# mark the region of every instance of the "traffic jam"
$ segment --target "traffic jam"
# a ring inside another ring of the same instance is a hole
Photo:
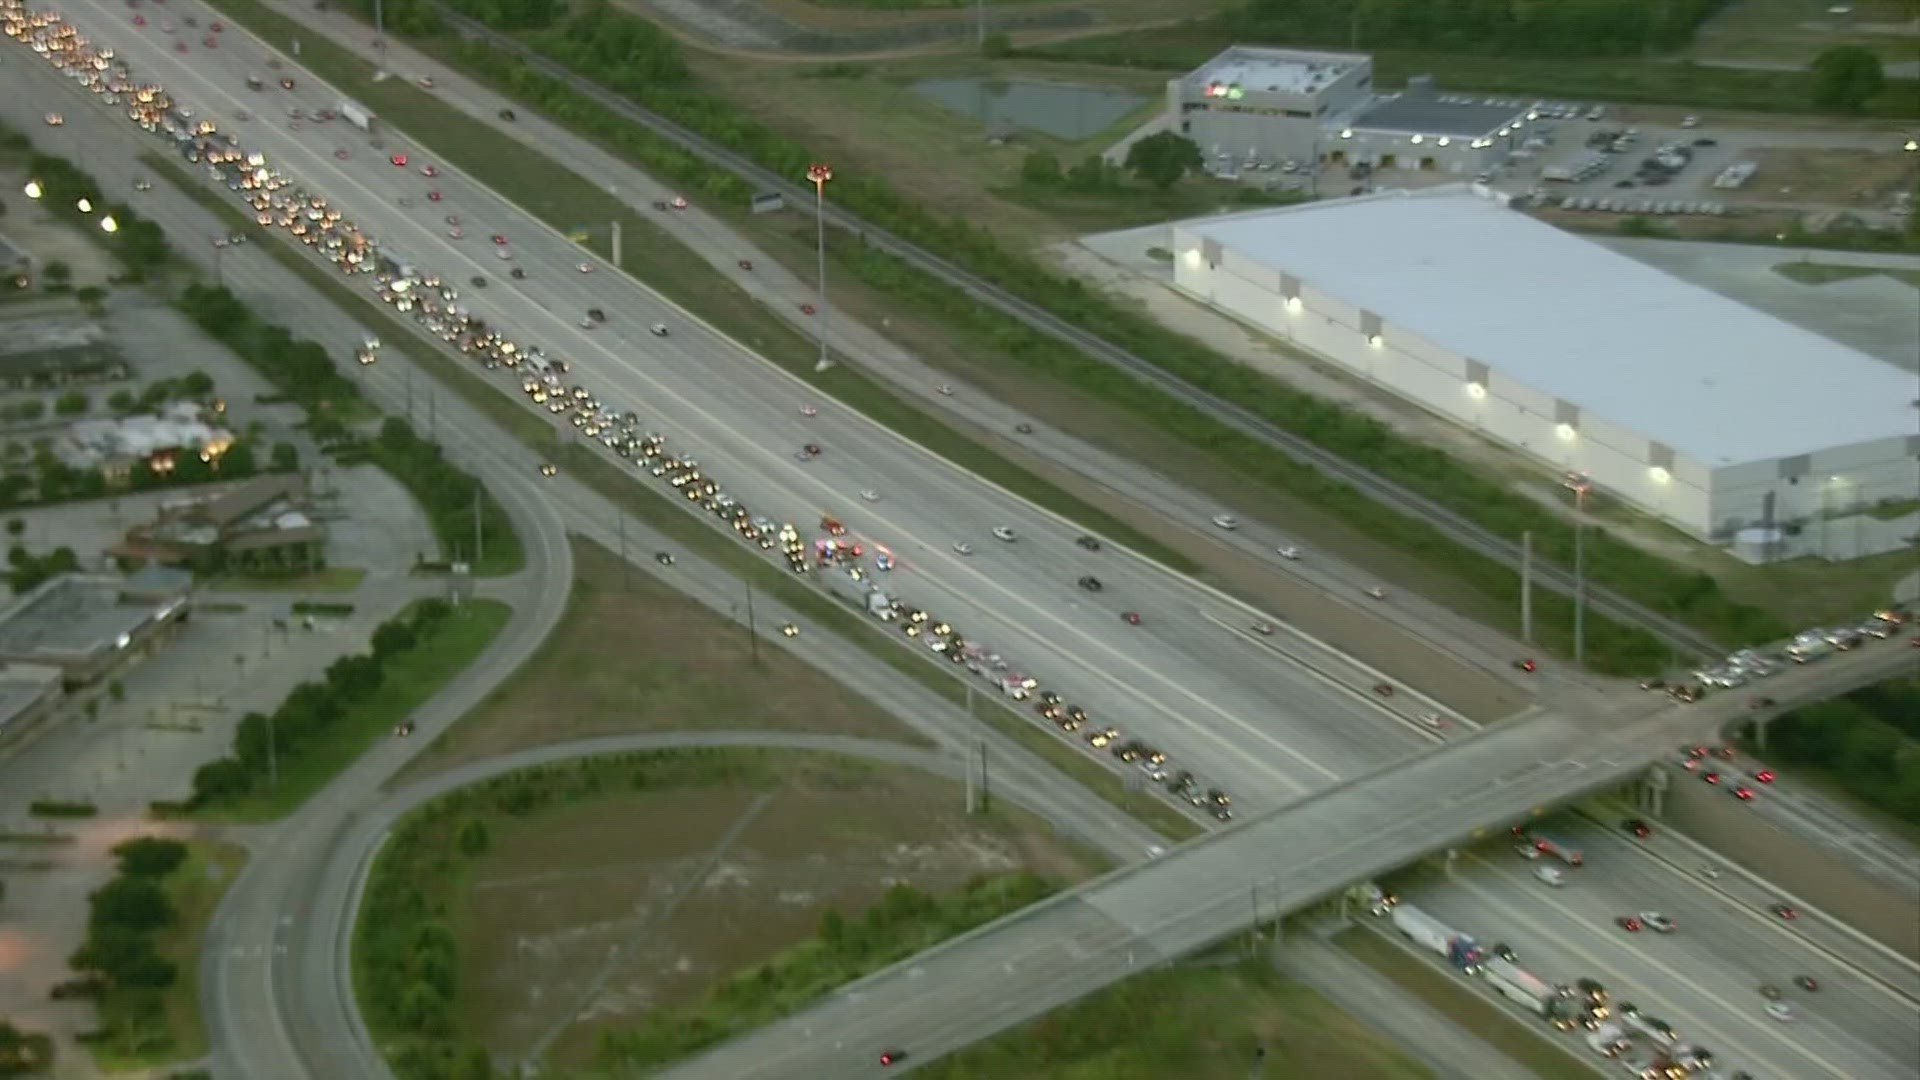
[[[795,524],[755,513],[706,473],[692,453],[668,446],[665,436],[645,430],[638,412],[621,409],[569,378],[571,364],[537,346],[524,346],[467,310],[457,284],[414,267],[403,255],[383,248],[323,196],[294,182],[210,118],[200,117],[158,85],[140,82],[111,49],[95,46],[56,15],[31,11],[16,0],[0,0],[0,19],[9,37],[24,44],[150,134],[168,141],[188,164],[200,167],[244,204],[258,227],[283,229],[347,276],[369,279],[369,288],[384,304],[488,371],[505,372],[527,400],[634,467],[726,524],[745,542],[777,555],[797,575],[827,569],[821,584],[883,623],[897,625],[904,637],[972,673],[1013,702],[1030,703],[1036,717],[1090,752],[1106,752],[1120,769],[1136,768],[1164,795],[1224,822],[1232,820],[1231,798],[1224,790],[1172,765],[1166,753],[1092,717],[988,646],[976,644],[951,623],[873,585],[870,573],[885,574],[897,565],[892,551],[881,545],[860,542],[832,515],[821,516],[818,536],[809,543]],[[293,124],[343,122],[370,131],[372,118],[343,101],[340,110],[288,111]],[[435,178],[438,168],[394,152],[384,163]],[[513,260],[506,236],[492,236],[495,253],[504,264]],[[796,456],[809,461],[823,452],[817,443],[807,443]],[[464,234],[459,216],[445,216],[450,238]],[[360,364],[373,364],[378,351],[368,346],[356,354]],[[591,311],[581,324],[589,330],[606,317]],[[248,88],[265,92],[265,80],[249,76]],[[1099,541],[1082,536],[1080,546],[1098,551]],[[802,405],[802,416],[817,417],[817,406]],[[514,265],[507,274],[522,281],[526,272]],[[542,464],[543,476],[557,476],[557,466]],[[668,328],[655,323],[652,334],[665,338]],[[782,626],[785,636],[798,636],[796,625]],[[467,284],[484,288],[486,280],[475,275]],[[671,566],[671,555],[660,552],[656,561]],[[342,146],[334,155],[345,161],[351,154]],[[429,201],[440,202],[438,189],[428,190]],[[844,581],[862,583],[850,595]]]

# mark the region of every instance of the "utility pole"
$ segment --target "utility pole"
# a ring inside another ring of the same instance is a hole
[[[611,242],[611,251],[612,261],[615,269],[619,269],[623,266],[622,253],[622,222],[616,218],[610,222]]]
[[[963,769],[965,780],[965,813],[972,816],[976,811],[976,793],[974,764],[969,754]]]
[[[819,302],[815,314],[819,343],[819,355],[815,371],[825,371],[831,364],[828,353],[825,266],[824,198],[824,187],[834,176],[831,166],[824,163],[809,164],[806,175],[816,188],[817,272]]]
[[[1584,623],[1585,601],[1584,556],[1584,539],[1585,527],[1583,511],[1577,511],[1580,515],[1576,522],[1574,624],[1574,656],[1577,667],[1584,668]]]
[[[980,761],[980,805],[983,812],[990,810],[991,806],[991,795],[987,748],[983,738],[978,744]]]
[[[977,46],[983,54],[987,35],[986,22],[985,0],[976,0],[977,42]]]
[[[758,642],[753,603],[753,592],[750,581],[746,585],[746,605],[751,661],[757,667],[759,662]]]
[[[270,787],[277,788],[277,760],[275,730],[275,724],[272,712],[267,712],[266,717],[270,782]]]
[[[429,401],[429,442],[437,442],[437,396],[434,387],[430,385],[428,389]]]
[[[481,511],[481,496],[482,488],[476,480],[474,488],[473,503],[474,538],[474,564],[477,568],[483,557],[483,537]]]
[[[623,586],[630,591],[631,576],[627,550],[624,524],[625,516],[623,512],[618,512],[617,517],[617,526],[620,560],[623,571]]]
[[[410,365],[403,368],[405,381],[405,396],[406,416],[409,427],[414,425],[412,369]]]
[[[1521,633],[1523,642],[1533,644],[1532,593],[1532,531],[1528,530],[1523,532],[1521,582]]]

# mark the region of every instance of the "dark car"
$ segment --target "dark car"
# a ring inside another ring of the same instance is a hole
[[[674,564],[675,560],[674,556],[669,552],[662,551],[655,553],[656,562],[664,566],[670,566]]]
[[[1076,543],[1083,548],[1090,551],[1097,551],[1101,549],[1101,542],[1095,537],[1088,535],[1082,535],[1077,539]]]
[[[1081,588],[1091,592],[1098,592],[1102,590],[1104,586],[1098,578],[1089,575],[1080,577],[1077,583]]]
[[[597,307],[587,309],[587,314],[589,318],[596,322],[606,322],[606,316],[604,310]]]
[[[511,122],[517,119],[516,113],[511,108],[503,108],[498,111],[498,115],[500,119]]]

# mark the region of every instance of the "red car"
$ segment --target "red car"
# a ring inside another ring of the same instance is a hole
[[[1649,825],[1643,820],[1635,818],[1622,821],[1622,828],[1640,838],[1648,838],[1653,834]]]
[[[1728,790],[1733,796],[1742,801],[1750,801],[1754,798],[1754,793],[1752,789],[1744,785],[1738,785]]]
[[[1796,909],[1784,903],[1775,903],[1769,907],[1770,912],[1783,919],[1788,920],[1797,919],[1798,913]]]
[[[1682,767],[1689,772],[1696,772],[1699,768],[1699,759],[1695,758],[1686,758],[1681,763]]]
[[[1635,916],[1621,916],[1616,919],[1616,924],[1623,929],[1629,932],[1637,932],[1641,930],[1643,925],[1640,919]]]
[[[408,162],[408,158],[406,154],[402,153],[396,153],[390,157],[391,163],[397,167],[405,167]]]
[[[203,40],[203,45],[210,49],[218,47],[218,39],[212,35],[208,35]]]
[[[1702,774],[1702,778],[1707,784],[1717,785],[1720,781],[1720,773],[1713,771],[1707,771]]]
[[[815,307],[810,303],[803,303],[799,306],[803,314],[810,315],[815,314]]]
[[[1772,770],[1763,768],[1754,772],[1752,775],[1754,779],[1762,783],[1770,784],[1775,780],[1776,775]]]
[[[219,33],[223,32],[225,28],[222,22],[216,21],[210,24],[210,30],[215,33]]]
[[[442,193],[436,189],[429,191],[427,196],[430,201],[438,202],[442,200]]]
[[[136,14],[133,18],[133,24],[140,27],[146,26],[147,22],[144,16]]]
[[[1531,658],[1524,658],[1515,661],[1515,666],[1517,669],[1527,673],[1534,673],[1537,669],[1537,665],[1535,660]]]
[[[1121,618],[1130,625],[1137,626],[1141,624],[1141,617],[1137,612],[1129,611],[1122,613]]]
[[[429,163],[421,166],[419,170],[421,175],[430,178],[438,176],[438,170],[434,165]]]
[[[503,234],[495,234],[491,237],[494,244],[503,246],[509,243]]]

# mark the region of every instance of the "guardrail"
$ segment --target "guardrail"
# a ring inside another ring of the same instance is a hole
[[[1378,502],[1430,524],[1461,545],[1520,570],[1522,547],[1437,503],[1287,431],[1236,404],[1190,384],[1142,358],[841,207],[827,203],[824,213],[838,226],[853,231],[866,244],[902,260],[980,302],[1215,417],[1232,428],[1353,487]],[[680,124],[651,111],[437,1],[432,6],[457,33],[507,53],[709,163],[798,203],[814,201],[811,189],[782,176]],[[1616,592],[1587,581],[1584,592],[1594,611],[1643,628],[1670,646],[1701,656],[1724,655],[1726,648],[1708,636]],[[1537,583],[1557,593],[1572,596],[1577,586],[1573,572],[1535,557],[1533,565]]]

